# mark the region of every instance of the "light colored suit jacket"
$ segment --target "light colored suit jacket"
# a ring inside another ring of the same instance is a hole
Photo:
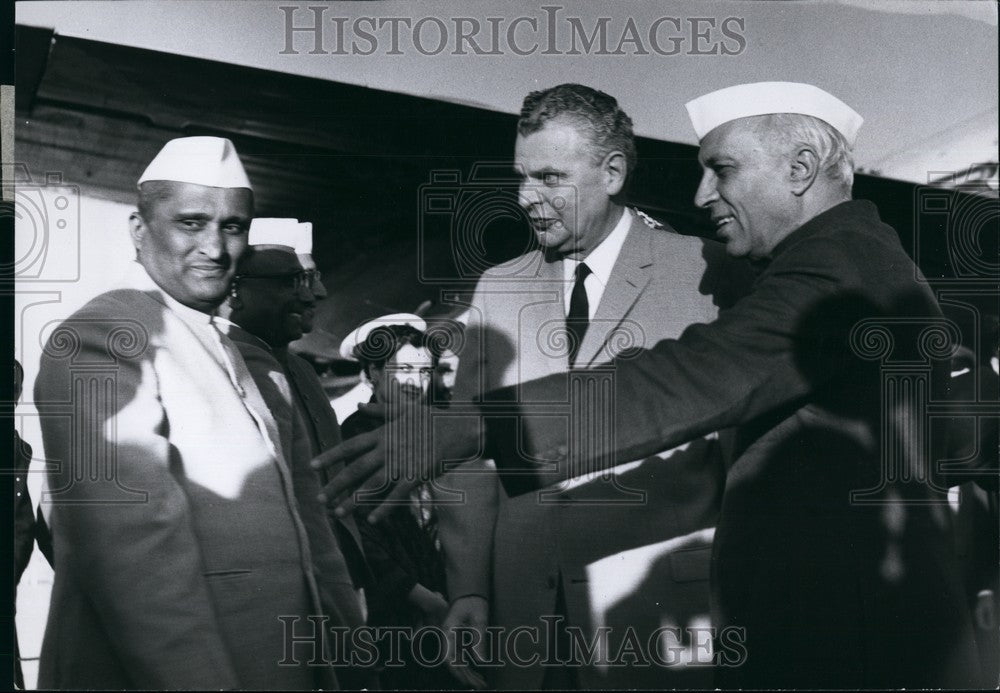
[[[450,597],[477,594],[490,598],[492,624],[504,627],[531,626],[544,636],[543,616],[556,614],[556,590],[561,580],[569,623],[582,628],[590,640],[601,626],[613,629],[599,653],[613,660],[628,627],[634,628],[642,642],[659,626],[708,626],[710,548],[725,472],[716,440],[708,438],[645,460],[620,464],[610,476],[577,480],[512,499],[499,489],[495,473],[478,461],[444,477],[438,484],[466,492],[465,504],[439,506],[440,534],[447,561]],[[673,232],[633,213],[632,223],[577,357],[578,366],[601,364],[628,347],[648,348],[661,339],[679,336],[690,324],[714,321],[718,311],[713,294],[721,285],[727,263],[721,245]],[[563,346],[565,282],[561,262],[549,263],[536,251],[485,272],[472,302],[456,383],[455,400],[474,398],[483,392],[567,370],[567,359]],[[666,669],[659,667],[615,667],[596,665],[579,670],[580,683],[585,687],[710,686],[710,668]],[[543,667],[508,665],[495,670],[495,684],[501,689],[538,687],[544,675]],[[544,651],[521,636],[517,652],[525,661]],[[588,433],[600,437],[612,435],[606,430]]]
[[[207,317],[171,302],[141,270],[132,287],[101,294],[60,325],[45,346],[35,392],[49,469],[54,543],[59,559],[40,664],[39,685],[44,688],[218,689],[223,688],[296,689],[337,686],[331,667],[308,667],[308,647],[298,646],[299,665],[283,666],[290,624],[278,617],[297,617],[295,635],[311,632],[306,616],[320,613],[316,565],[294,494],[292,473],[281,451],[277,427],[234,347],[219,342]],[[333,625],[342,625],[339,614],[332,614]]]

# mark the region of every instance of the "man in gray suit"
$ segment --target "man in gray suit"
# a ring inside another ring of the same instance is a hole
[[[510,634],[527,627],[536,637],[511,637],[504,666],[489,670],[498,689],[711,686],[710,652],[696,652],[696,641],[709,637],[709,557],[724,471],[717,438],[710,436],[645,459],[618,459],[609,475],[583,476],[532,494],[508,499],[483,461],[471,463],[440,482],[467,493],[464,505],[439,505],[440,536],[447,560],[451,610],[446,625],[485,627],[487,620]],[[564,371],[570,366],[599,367],[626,347],[648,347],[662,339],[678,337],[689,324],[713,322],[718,313],[714,297],[727,260],[721,245],[682,235],[623,204],[624,190],[637,161],[631,121],[612,96],[585,86],[566,84],[530,94],[523,103],[515,148],[515,164],[521,177],[520,201],[541,247],[484,273],[472,299],[456,382],[455,401],[473,401],[487,391]],[[619,651],[637,638],[644,648],[673,648],[649,666],[620,667]],[[455,673],[469,684],[484,683],[460,667]],[[544,618],[562,621],[552,634]],[[583,653],[596,644],[592,657]]]
[[[139,204],[129,223],[137,260],[125,285],[94,299],[55,329],[45,347],[35,391],[47,460],[52,461],[49,482],[55,550],[59,558],[40,663],[39,687],[83,689],[308,689],[338,686],[322,642],[310,638],[323,625],[307,617],[328,614],[330,627],[359,623],[356,604],[323,599],[332,576],[344,561],[330,539],[324,546],[314,538],[330,531],[312,488],[303,494],[299,480],[316,478],[284,453],[278,426],[234,345],[220,330],[213,312],[226,295],[245,246],[254,203],[250,183],[230,140],[195,136],[169,142],[139,179]]]
[[[719,668],[721,688],[955,688],[981,686],[971,620],[958,574],[938,462],[948,458],[930,432],[927,394],[947,385],[950,334],[933,291],[871,202],[851,199],[853,176],[852,149],[862,118],[850,106],[809,83],[766,82],[737,85],[707,94],[686,104],[700,142],[703,175],[694,201],[711,216],[731,255],[755,258],[761,268],[751,292],[712,324],[691,326],[682,336],[616,362],[612,410],[617,437],[604,440],[619,454],[633,456],[688,441],[723,426],[739,426],[738,455],[729,471],[713,549],[713,593],[719,637],[740,636],[742,643]],[[575,430],[552,425],[553,417],[595,374],[583,369],[568,376],[564,372],[488,394],[479,418],[470,417],[450,430],[434,421],[434,455],[407,455],[408,449],[379,450],[378,432],[330,454],[328,461],[356,458],[325,490],[332,498],[388,458],[408,464],[408,476],[426,480],[424,464],[476,452],[485,441],[511,497],[557,483],[584,465],[605,466]],[[600,408],[569,411],[580,429]],[[400,482],[386,497],[389,502],[409,489]],[[423,450],[416,435],[404,441],[409,450]],[[408,432],[411,421],[401,417],[394,430]]]

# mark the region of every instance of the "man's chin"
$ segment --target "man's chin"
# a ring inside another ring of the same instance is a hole
[[[228,287],[220,292],[208,290],[195,292],[190,295],[188,300],[183,300],[175,296],[176,300],[190,307],[203,312],[209,312],[213,310],[223,303],[228,293]]]
[[[193,293],[201,300],[212,302],[218,304],[222,302],[228,294],[231,283],[231,277],[220,277],[218,278],[203,278],[194,289]]]

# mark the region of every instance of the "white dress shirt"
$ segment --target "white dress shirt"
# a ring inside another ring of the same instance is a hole
[[[580,262],[585,262],[591,271],[584,281],[588,302],[588,319],[593,320],[614,266],[628,233],[632,220],[632,212],[625,208],[619,221],[610,234],[582,260],[563,258],[563,271],[566,284],[564,291],[564,310],[568,316],[571,296],[575,282],[575,271]]]

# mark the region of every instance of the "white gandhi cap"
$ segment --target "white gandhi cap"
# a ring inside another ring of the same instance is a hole
[[[349,334],[342,342],[339,350],[341,358],[349,360],[358,360],[354,353],[356,347],[364,343],[373,330],[379,327],[386,327],[394,325],[407,325],[423,333],[427,328],[426,321],[419,316],[409,313],[398,313],[383,316],[364,323]]]
[[[244,188],[252,190],[248,177],[232,142],[225,138],[199,136],[180,138],[168,141],[139,178],[138,185],[148,181],[170,181],[222,188]]]
[[[294,246],[297,254],[302,255],[311,255],[312,251],[312,244],[313,226],[311,222],[299,222],[295,238]]]
[[[843,102],[820,88],[808,84],[789,82],[761,82],[733,86],[715,91],[690,101],[685,106],[699,141],[713,129],[732,120],[754,116],[784,113],[807,115],[823,120],[842,134],[849,146],[853,146],[863,119],[859,114]]]
[[[297,219],[291,218],[254,218],[251,222],[248,237],[248,245],[266,245],[271,244],[282,245],[290,247],[294,246],[294,235],[297,231],[298,223]]]
[[[312,224],[308,222],[301,222],[293,218],[254,218],[251,223],[248,242],[250,245],[275,244],[293,247],[296,253],[300,255],[312,253]]]

